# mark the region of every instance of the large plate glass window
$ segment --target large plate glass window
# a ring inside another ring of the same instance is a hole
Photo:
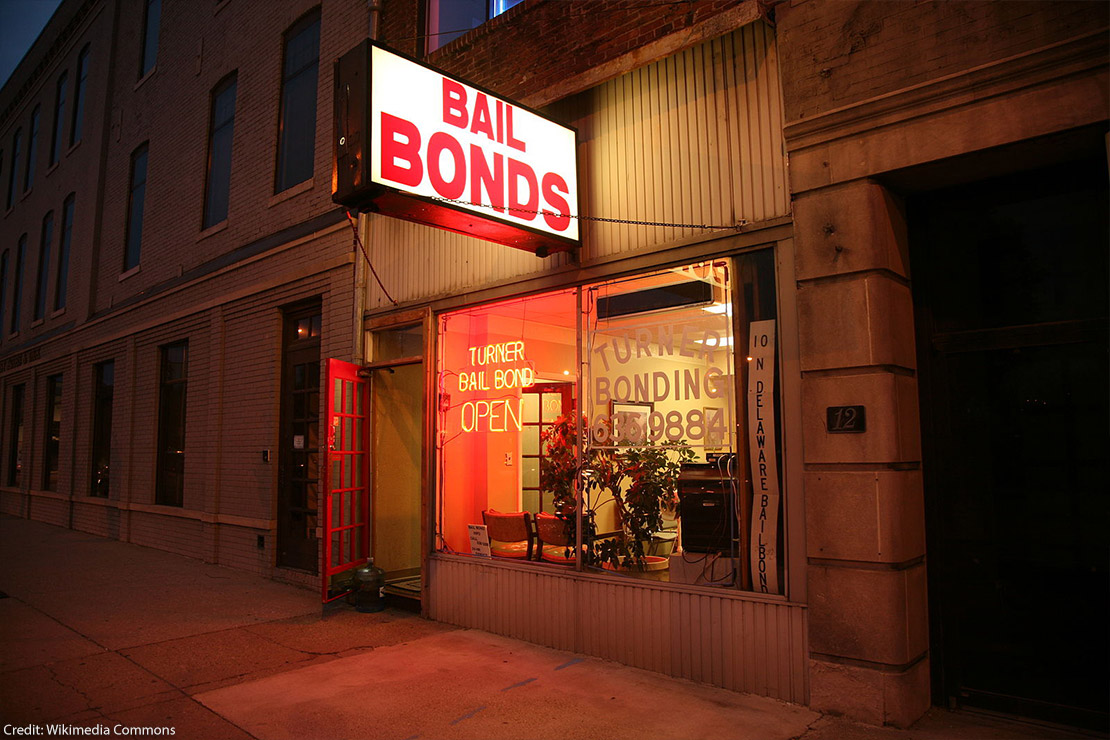
[[[535,541],[533,536],[510,541],[516,534],[498,536],[499,514],[511,515],[507,528],[531,533],[531,520],[542,511],[551,515],[554,505],[551,493],[540,495],[541,433],[560,417],[572,421],[577,357],[577,292],[571,289],[442,315],[439,320],[438,431],[439,496],[438,501],[438,546],[448,552],[469,552],[469,526],[489,522],[496,549],[505,542],[505,553],[521,549],[516,543]],[[572,493],[573,469],[563,489]],[[539,553],[525,544],[522,555]]]
[[[487,537],[492,556],[612,573],[640,579],[779,593],[783,590],[778,347],[773,252],[769,249],[730,258],[723,258],[445,314],[439,319],[437,548],[445,552],[484,554]]]

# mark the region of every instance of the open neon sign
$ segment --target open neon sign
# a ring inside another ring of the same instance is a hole
[[[458,374],[458,388],[460,392],[512,390],[530,387],[535,383],[535,369],[525,358],[525,346],[523,340],[500,343],[472,346],[468,350],[471,366]],[[523,398],[512,397],[496,399],[487,398],[468,400],[461,405],[461,427],[464,432],[522,432]],[[492,367],[495,365],[511,365],[508,367]]]

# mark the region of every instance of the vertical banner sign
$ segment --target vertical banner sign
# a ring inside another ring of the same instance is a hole
[[[750,550],[753,587],[763,593],[779,593],[777,574],[778,563],[777,546],[778,516],[780,495],[778,473],[774,408],[775,332],[775,320],[751,322],[750,329],[748,388],[748,431],[753,493]]]

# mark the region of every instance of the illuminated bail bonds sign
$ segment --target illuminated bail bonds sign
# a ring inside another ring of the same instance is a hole
[[[369,207],[383,213],[536,252],[539,256],[579,246],[578,207],[575,131],[547,119],[526,108],[374,44],[369,44],[367,139]],[[345,90],[337,89],[337,112],[342,115]]]

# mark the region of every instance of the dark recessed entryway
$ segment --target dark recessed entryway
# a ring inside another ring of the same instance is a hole
[[[927,514],[931,647],[934,703],[974,707],[1105,730],[1110,686],[1107,669],[1110,503],[1110,366],[1108,362],[1108,276],[1107,159],[1104,151],[1086,159],[912,196],[907,201],[918,346]]]

